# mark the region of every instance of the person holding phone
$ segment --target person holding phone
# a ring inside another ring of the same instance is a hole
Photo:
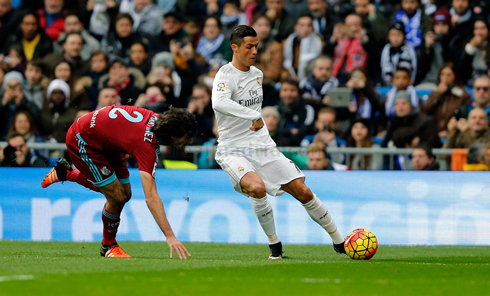
[[[0,161],[2,167],[44,167],[46,159],[35,155],[33,157],[31,154],[25,139],[21,134],[17,132],[13,132],[7,137],[8,145],[4,148],[0,149]]]

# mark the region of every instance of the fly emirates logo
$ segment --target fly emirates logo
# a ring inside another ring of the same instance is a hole
[[[238,103],[243,106],[248,107],[258,104],[261,104],[263,100],[263,97],[261,89],[260,88],[256,90],[249,90],[249,94],[251,98],[246,100],[239,100]]]

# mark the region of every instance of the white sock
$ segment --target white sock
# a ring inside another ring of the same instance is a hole
[[[338,230],[334,220],[328,211],[328,210],[321,200],[314,194],[314,198],[306,204],[302,204],[312,219],[328,232],[334,244],[338,244],[344,242],[344,238]]]
[[[252,203],[252,207],[256,215],[261,226],[268,238],[269,244],[274,244],[280,242],[276,234],[275,226],[274,221],[273,210],[271,205],[267,199],[267,195],[261,199],[251,198]]]

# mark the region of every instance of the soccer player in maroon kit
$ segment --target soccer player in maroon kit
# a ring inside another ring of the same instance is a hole
[[[179,148],[189,143],[197,130],[197,123],[194,115],[183,109],[171,107],[169,111],[159,114],[142,108],[130,106],[111,106],[96,110],[81,117],[70,128],[66,137],[66,145],[75,169],[64,159],[60,159],[51,171],[47,174],[42,183],[43,189],[59,181],[72,181],[90,189],[104,194],[107,200],[102,213],[103,227],[103,238],[100,252],[101,256],[110,257],[131,257],[116,243],[116,235],[120,220],[120,214],[125,204],[131,197],[131,188],[125,154],[131,154],[137,161],[147,205],[155,220],[166,237],[167,242],[170,248],[170,259],[175,249],[180,259],[186,259],[190,254],[183,245],[175,236],[166,217],[163,204],[157,192],[154,176],[159,152],[159,145],[168,145]]]

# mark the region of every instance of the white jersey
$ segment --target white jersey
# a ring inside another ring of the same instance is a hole
[[[214,79],[212,93],[212,104],[216,117],[218,128],[218,147],[251,147],[256,148],[275,147],[276,145],[270,136],[267,128],[264,122],[264,127],[256,132],[250,130],[253,121],[262,117],[261,113],[261,109],[263,98],[262,84],[263,80],[263,72],[252,65],[248,71],[243,71],[239,70],[230,63],[228,64],[220,68]]]

